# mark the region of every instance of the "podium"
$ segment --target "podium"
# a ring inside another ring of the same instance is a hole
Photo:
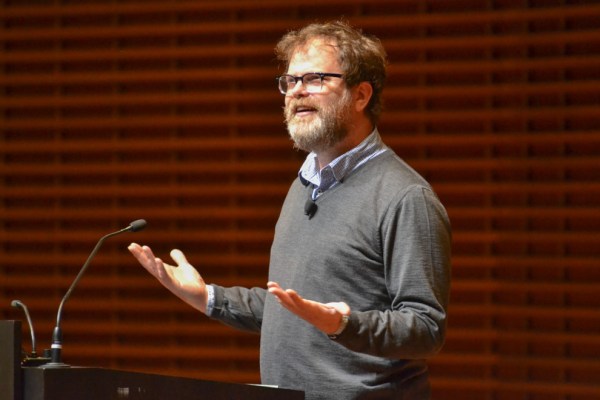
[[[304,395],[300,392],[290,390],[259,386],[205,381],[188,378],[174,377],[152,374],[139,373],[97,368],[76,367],[49,369],[45,369],[34,367],[24,367],[23,372],[23,400],[52,400],[75,399],[98,400],[118,400],[122,399],[137,400],[197,399],[238,399],[251,400],[304,399]]]
[[[0,321],[0,400],[54,400],[75,399],[98,400],[164,400],[168,399],[189,400],[213,399],[276,400],[304,400],[304,393],[300,391],[255,385],[239,384],[200,380],[196,379],[90,367],[79,367],[57,368],[21,367],[21,321]]]

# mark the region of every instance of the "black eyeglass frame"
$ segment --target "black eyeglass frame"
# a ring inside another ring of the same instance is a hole
[[[343,74],[335,73],[312,72],[308,72],[300,76],[296,76],[289,74],[285,74],[278,76],[275,78],[278,83],[278,87],[281,94],[285,95],[289,92],[282,91],[281,86],[281,79],[285,77],[290,77],[294,79],[294,85],[290,87],[295,87],[300,80],[304,86],[305,85],[304,78],[309,75],[318,75],[320,79],[321,87],[322,88],[324,78],[327,77],[343,78]]]

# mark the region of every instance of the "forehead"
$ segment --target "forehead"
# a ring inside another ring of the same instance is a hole
[[[290,59],[288,70],[289,74],[297,75],[302,73],[311,72],[331,72],[338,73],[342,72],[338,60],[337,50],[335,46],[320,39],[316,39],[295,50]]]

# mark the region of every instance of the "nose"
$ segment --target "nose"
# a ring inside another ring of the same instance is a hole
[[[288,96],[296,98],[308,96],[308,92],[306,90],[305,86],[302,81],[303,80],[298,80],[293,87],[290,88],[287,93],[287,97]]]

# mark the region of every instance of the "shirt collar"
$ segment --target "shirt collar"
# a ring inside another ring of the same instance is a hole
[[[299,178],[306,187],[309,183],[322,192],[341,182],[355,170],[367,161],[373,158],[387,150],[387,146],[383,142],[376,127],[372,133],[357,146],[333,160],[326,166],[319,171],[317,156],[314,152],[309,153],[299,171]]]

